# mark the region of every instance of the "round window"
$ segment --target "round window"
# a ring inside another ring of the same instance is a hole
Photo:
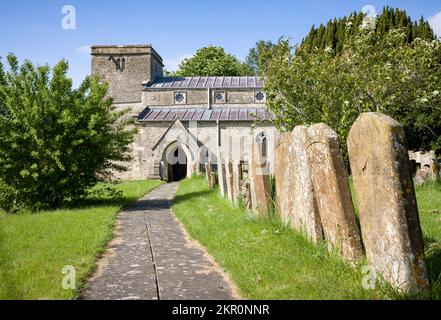
[[[263,101],[265,98],[265,96],[263,92],[259,92],[255,94],[257,95],[255,96],[257,101]]]
[[[178,102],[183,102],[185,98],[184,94],[180,93],[177,93],[175,96],[175,101]]]
[[[222,102],[224,100],[224,96],[223,93],[219,92],[215,94],[215,100],[218,102]]]

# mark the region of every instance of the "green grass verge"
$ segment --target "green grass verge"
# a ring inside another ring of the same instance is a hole
[[[14,215],[0,214],[0,299],[73,299],[77,297],[83,285],[86,278],[94,268],[97,257],[101,254],[112,237],[116,214],[122,207],[126,206],[161,184],[161,181],[150,180],[148,181],[132,181],[115,185],[115,189],[122,191],[122,197],[115,199],[106,198],[92,199],[79,208],[63,209],[49,212],[29,213]],[[62,268],[67,265],[74,266],[76,270],[77,290],[63,290],[62,285]]]
[[[191,236],[202,243],[224,269],[228,272],[238,288],[242,297],[248,299],[371,299],[404,298],[386,288],[378,286],[376,290],[367,290],[362,287],[362,265],[352,268],[343,262],[337,254],[327,252],[325,244],[313,245],[301,235],[281,224],[277,218],[259,219],[242,208],[233,207],[228,200],[220,197],[217,192],[209,189],[203,177],[194,177],[181,182],[173,207],[175,214],[186,227]],[[441,231],[431,210],[441,209],[439,200],[434,201],[433,197],[441,198],[441,191],[431,188],[427,190],[418,190],[419,203],[425,203],[420,207],[425,235],[430,234],[437,242],[441,237]],[[433,267],[435,259],[428,256],[429,269]],[[437,270],[430,276],[435,278]]]
[[[427,182],[422,186],[416,187],[416,192],[422,229],[424,238],[426,258],[428,272],[432,287],[432,298],[434,299],[441,300],[441,181],[435,182]]]

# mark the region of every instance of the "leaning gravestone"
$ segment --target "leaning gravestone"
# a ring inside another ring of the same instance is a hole
[[[234,194],[233,175],[233,165],[231,161],[228,161],[225,165],[226,186],[227,187],[226,190],[227,196],[232,203],[234,203]]]
[[[320,216],[315,200],[314,192],[312,183],[311,170],[306,148],[308,140],[308,129],[304,126],[296,126],[292,132],[292,140],[289,158],[292,165],[290,169],[292,189],[296,191],[292,193],[292,208],[294,209],[292,217],[292,224],[295,229],[303,231],[313,242],[317,242],[323,239],[323,233]]]
[[[209,184],[210,181],[211,173],[212,171],[211,164],[209,163],[205,163],[205,171],[206,179]]]
[[[211,163],[207,163],[206,162],[205,167],[206,178],[209,185],[210,189],[214,189],[216,185],[216,177],[214,172],[213,172]]]
[[[278,213],[280,214],[283,221],[288,223],[296,230],[304,233],[309,237],[311,241],[316,242],[322,239],[322,228],[319,213],[314,198],[314,193],[312,185],[309,161],[307,157],[306,147],[307,139],[307,128],[304,126],[296,126],[292,133],[282,133],[277,143],[275,155],[276,204]]]
[[[241,193],[240,193],[243,199],[244,204],[247,209],[252,209],[251,197],[250,190],[250,185],[249,181],[245,180],[242,180],[241,185]]]
[[[362,256],[362,249],[360,235],[356,221],[354,209],[351,198],[348,181],[340,151],[340,146],[337,134],[327,125],[322,123],[313,125],[308,128],[308,142],[306,147],[308,157],[311,167],[312,180],[317,206],[319,212],[324,235],[329,247],[340,250],[344,259],[352,263],[359,261]]]
[[[242,171],[242,167],[240,162],[233,162],[233,187],[234,201],[236,202],[241,193],[241,183]]]
[[[215,173],[213,171],[210,173],[209,184],[209,188],[213,190],[216,186],[216,182],[217,182]]]
[[[227,190],[226,182],[225,167],[224,160],[222,154],[223,153],[219,153],[217,158],[218,176],[219,189],[222,196],[226,196],[226,188]]]
[[[298,190],[293,190],[292,179],[292,167],[291,166],[293,159],[290,158],[290,152],[292,141],[291,133],[287,132],[281,134],[276,144],[275,153],[275,161],[274,172],[276,187],[276,209],[282,221],[286,223],[291,223],[292,205],[293,194]],[[298,165],[296,162],[294,165]]]
[[[428,281],[425,263],[423,240],[414,188],[410,168],[410,164],[403,130],[399,123],[390,117],[380,113],[363,113],[355,122],[348,136],[348,148],[352,173],[360,210],[360,219],[362,234],[368,261],[381,275],[383,279],[399,289],[407,291],[424,289],[428,287]]]
[[[249,175],[250,183],[251,203],[253,210],[257,212],[260,215],[265,216],[269,214],[270,194],[269,171],[269,166],[267,156],[267,144],[266,137],[262,135],[263,136],[257,136],[251,145],[251,157],[249,163],[250,167],[249,169],[250,173]]]

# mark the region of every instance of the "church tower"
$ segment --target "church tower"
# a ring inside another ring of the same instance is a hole
[[[141,104],[142,94],[142,83],[155,81],[159,77],[163,76],[163,63],[162,59],[156,51],[149,45],[108,46],[96,45],[91,47],[92,63],[92,74],[96,74],[100,76],[102,80],[108,82],[109,86],[109,90],[108,94],[114,99],[114,104],[118,106],[133,106]]]

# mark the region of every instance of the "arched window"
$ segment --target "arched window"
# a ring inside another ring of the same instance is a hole
[[[262,157],[266,157],[267,155],[267,146],[268,140],[264,132],[261,132],[257,134],[256,138],[256,142],[260,144],[261,146]]]
[[[121,69],[120,67],[121,72],[125,71],[125,68],[126,62],[125,58],[122,58],[121,63]]]

